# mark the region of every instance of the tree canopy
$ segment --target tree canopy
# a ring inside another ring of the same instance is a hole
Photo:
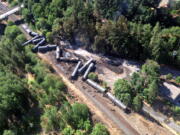
[[[21,44],[25,41],[25,37],[22,34],[18,27],[12,23],[8,23],[8,25],[5,30],[4,35],[0,39],[0,55],[3,57],[0,57],[1,62],[0,65],[0,130],[0,134],[5,135],[35,134],[39,133],[41,129],[47,133],[54,132],[54,131],[66,134],[73,134],[77,132],[79,134],[83,133],[86,134],[91,134],[94,122],[92,122],[88,107],[86,105],[78,103],[71,104],[66,100],[67,93],[65,84],[62,81],[57,75],[53,74],[52,69],[48,65],[44,63],[33,53],[31,51],[32,46],[22,47]]]
[[[159,79],[159,71],[160,67],[157,63],[157,62],[151,60],[147,60],[145,64],[142,67],[140,71],[141,72],[133,73],[129,80],[121,79],[117,80],[114,84],[114,92],[115,96],[119,99],[126,105],[130,106],[134,111],[139,112],[143,106],[143,101],[145,101],[152,105],[155,101],[157,98],[159,91],[159,85],[158,87]]]

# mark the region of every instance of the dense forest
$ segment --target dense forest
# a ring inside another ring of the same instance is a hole
[[[10,21],[5,29],[4,35],[0,37],[0,62],[1,60],[0,67],[0,135],[23,135],[45,133],[60,133],[64,135],[74,135],[72,134],[81,135],[107,135],[109,134],[105,126],[99,123],[95,124],[92,122],[91,115],[87,106],[83,104],[77,103],[70,104],[67,99],[67,89],[62,80],[53,73],[53,69],[41,61],[35,54],[31,52],[31,47],[23,48],[21,45],[26,39],[17,26]]]
[[[159,7],[160,0],[90,0],[24,0],[25,7],[22,12],[26,22],[30,23],[35,28],[41,31],[47,37],[48,41],[53,42],[52,37],[64,40],[68,40],[72,43],[85,45],[86,48],[92,51],[110,55],[120,56],[126,58],[134,59],[144,61],[148,58],[156,61],[161,64],[166,64],[173,65],[177,67],[180,67],[180,18],[179,14],[180,2],[175,3],[174,5],[168,8],[166,7]],[[22,3],[22,0],[18,0],[19,3]],[[10,2],[13,0],[7,0]]]

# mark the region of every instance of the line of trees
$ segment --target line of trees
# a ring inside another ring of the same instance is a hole
[[[180,68],[180,42],[179,38],[180,32],[180,19],[179,12],[180,2],[178,2],[169,8],[159,7],[160,0],[130,0],[126,1],[122,0],[86,0],[88,1],[80,0],[24,0],[25,7],[22,12],[22,14],[27,22],[47,36],[48,41],[53,42],[56,37],[68,40],[73,43],[81,44],[85,44],[87,49],[106,54],[120,56],[122,57],[145,61],[147,59],[152,59],[162,64],[172,64]],[[19,0],[20,4],[23,1]]]
[[[44,131],[47,133],[55,132],[57,133],[61,133],[65,135],[75,135],[73,134],[82,135],[99,135],[101,134],[108,135],[109,133],[103,124],[93,124],[90,113],[88,107],[84,104],[77,103],[71,104],[68,102],[66,98],[68,94],[67,93],[66,87],[60,78],[53,74],[53,70],[47,65],[40,61],[36,55],[31,52],[31,45],[25,48],[20,45],[26,40],[24,36],[19,29],[19,28],[11,23],[9,23],[5,30],[4,34],[0,40],[0,106],[0,134],[5,135],[13,135],[36,134]]]

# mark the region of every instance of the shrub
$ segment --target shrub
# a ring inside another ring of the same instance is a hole
[[[44,113],[41,117],[41,125],[46,132],[57,130],[60,130],[58,129],[62,128],[64,127],[60,127],[59,123],[62,122],[59,115],[58,116],[58,112],[57,107],[53,106],[49,106],[51,107],[45,109],[44,112]]]
[[[109,133],[105,126],[99,123],[97,123],[93,129],[92,133],[90,134],[93,135],[109,135]]]
[[[166,75],[166,79],[169,80],[171,80],[173,77],[174,76],[170,73]]]
[[[46,38],[48,42],[52,43],[53,41],[53,37],[52,32],[47,32],[46,34]]]
[[[180,76],[176,77],[176,82],[179,83],[180,83]]]
[[[178,106],[173,106],[172,109],[173,114],[176,116],[180,116],[180,107]]]
[[[70,127],[66,127],[62,132],[63,135],[74,135],[75,130],[74,129]]]
[[[89,72],[88,78],[96,82],[98,82],[99,78],[98,80],[98,75],[92,72],[90,74]]]
[[[3,135],[17,135],[11,130],[4,130]]]

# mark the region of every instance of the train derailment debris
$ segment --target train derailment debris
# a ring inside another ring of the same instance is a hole
[[[36,52],[45,53],[51,51],[55,51],[55,57],[58,63],[59,62],[68,62],[77,63],[70,77],[70,79],[75,80],[78,76],[83,74],[83,78],[82,76],[83,81],[87,83],[89,85],[94,88],[105,96],[126,112],[127,108],[123,103],[110,93],[106,91],[108,89],[101,86],[97,83],[92,80],[88,79],[88,75],[95,67],[96,61],[91,58],[83,65],[82,61],[78,58],[73,58],[70,54],[66,52],[63,57],[63,52],[64,50],[60,47],[62,46],[54,45],[49,45],[51,44],[46,45],[46,38],[43,36],[38,34],[38,33],[31,31],[27,26],[27,29],[24,25],[24,29],[29,33],[29,35],[33,37],[33,38],[29,40],[22,44],[22,46],[25,46],[31,43],[35,45],[32,51],[36,53]]]

